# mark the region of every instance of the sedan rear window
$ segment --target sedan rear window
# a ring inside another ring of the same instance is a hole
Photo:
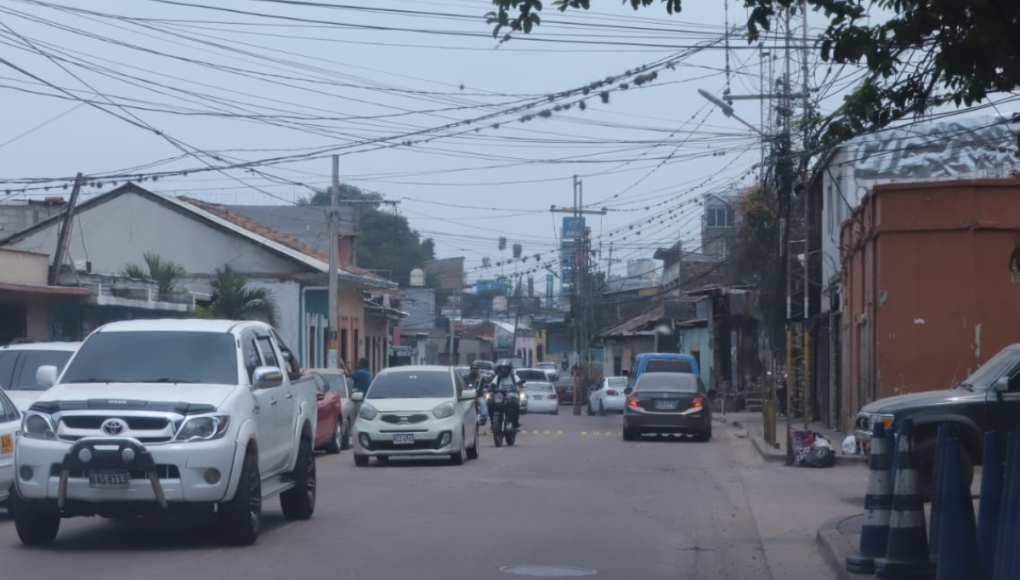
[[[698,392],[698,381],[696,376],[692,375],[676,373],[664,375],[660,374],[656,375],[642,375],[639,379],[635,388],[638,391],[674,391],[679,392],[694,393]]]
[[[376,377],[369,388],[366,399],[404,399],[427,398],[448,398],[453,396],[454,389],[453,382],[449,373],[444,371],[416,371],[410,370],[385,373]]]
[[[191,383],[237,385],[239,381],[237,356],[234,335],[225,333],[161,331],[99,332],[85,341],[61,378],[62,384],[81,383]]]
[[[521,370],[516,372],[516,374],[520,380],[531,381],[536,381],[543,382],[548,381],[548,377],[544,371],[534,370]]]
[[[692,373],[693,369],[690,361],[677,359],[650,359],[646,364],[644,372],[658,372],[681,373]]]

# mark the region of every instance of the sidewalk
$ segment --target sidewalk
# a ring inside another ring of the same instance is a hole
[[[785,417],[780,417],[776,430],[779,448],[775,448],[766,442],[764,435],[764,422],[762,413],[731,413],[724,415],[718,414],[714,417],[716,421],[736,427],[747,430],[749,439],[758,453],[766,461],[783,463],[786,459],[786,426]],[[808,429],[820,433],[829,439],[836,452],[838,464],[848,462],[866,465],[867,461],[867,455],[846,455],[842,453],[842,442],[846,435],[836,431],[823,428],[820,422],[811,422]],[[801,430],[805,427],[802,419],[793,422],[792,426],[793,430]]]

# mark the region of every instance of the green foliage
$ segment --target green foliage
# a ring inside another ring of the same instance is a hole
[[[1020,2],[986,1],[932,2],[928,0],[806,0],[809,7],[824,14],[829,23],[816,46],[823,60],[836,64],[866,64],[869,73],[831,118],[821,121],[818,133],[826,144],[834,144],[860,134],[879,129],[901,119],[918,116],[942,104],[971,105],[985,101],[991,93],[1010,93],[1020,86]],[[530,33],[540,22],[541,0],[491,0],[496,10],[485,15],[497,38],[502,32],[504,43],[515,32]],[[743,0],[748,13],[746,40],[756,42],[762,33],[773,30],[787,8],[799,12],[800,0]],[[682,0],[623,0],[636,9],[662,3],[669,14],[679,13]],[[590,0],[559,0],[552,4],[559,10],[590,8]],[[893,14],[887,20],[875,16],[876,10]]]
[[[234,272],[230,265],[226,265],[222,270],[216,269],[216,277],[212,280],[211,285],[213,292],[211,307],[214,318],[232,320],[261,320],[275,326],[277,321],[277,306],[272,292],[265,288],[252,288],[247,286],[247,278]]]
[[[159,254],[147,252],[143,254],[145,268],[135,264],[127,264],[123,272],[125,276],[136,279],[157,281],[160,296],[167,296],[183,292],[179,285],[179,281],[186,275],[186,271],[181,265],[169,260],[163,260]]]
[[[355,204],[355,212],[360,214],[360,237],[358,243],[358,266],[391,276],[392,280],[404,285],[409,284],[411,270],[422,267],[424,262],[435,259],[435,242],[429,238],[422,239],[419,233],[412,229],[406,217],[381,210],[374,204]],[[341,184],[341,201],[371,201],[384,199],[381,194],[366,191],[351,185]],[[330,206],[330,195],[327,190],[300,201],[302,205]]]
[[[732,260],[731,282],[757,284],[759,308],[766,328],[782,329],[785,318],[785,271],[782,267],[779,249],[781,231],[780,222],[781,214],[777,198],[758,185],[745,191],[735,206],[740,218],[737,241]]]

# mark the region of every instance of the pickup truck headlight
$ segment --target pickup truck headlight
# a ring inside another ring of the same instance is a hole
[[[33,411],[28,411],[24,417],[22,427],[22,435],[29,438],[48,439],[55,439],[56,435],[51,416],[46,414]]]
[[[455,411],[454,405],[448,402],[440,405],[433,409],[432,414],[438,419],[444,419],[450,417],[454,415]]]
[[[363,419],[370,421],[374,419],[378,414],[378,410],[369,404],[363,404],[359,413],[359,416]]]
[[[203,415],[186,419],[178,430],[174,440],[178,442],[203,441],[218,439],[224,436],[229,425],[229,416],[225,415]]]

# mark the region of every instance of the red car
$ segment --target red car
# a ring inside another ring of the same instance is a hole
[[[338,454],[344,447],[343,442],[345,434],[342,418],[341,396],[333,389],[322,375],[312,372],[305,372],[314,379],[317,392],[317,401],[318,418],[315,440],[315,448],[323,450],[331,454]]]

